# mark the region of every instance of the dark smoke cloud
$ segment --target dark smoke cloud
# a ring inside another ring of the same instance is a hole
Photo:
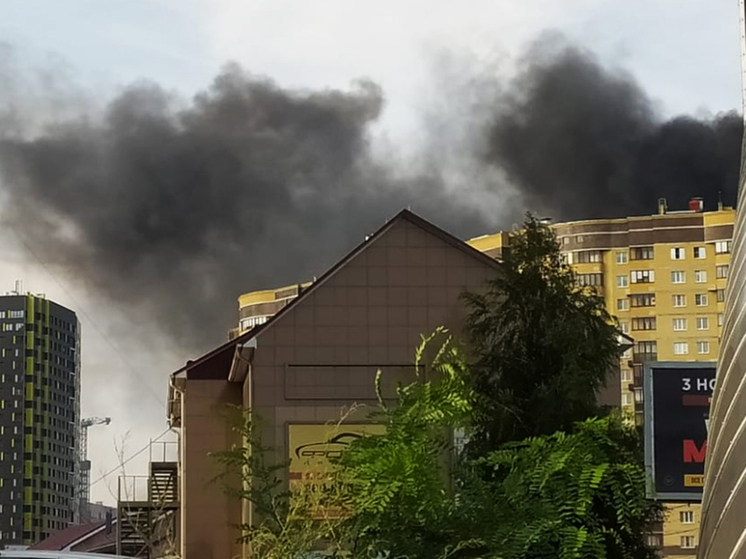
[[[0,80],[20,94],[10,103],[0,95],[0,178],[4,181],[3,221],[15,227],[45,262],[139,318],[135,324],[154,325],[192,353],[221,341],[236,319],[235,298],[242,292],[306,280],[319,273],[405,205],[462,237],[486,233],[518,221],[525,207],[546,212],[559,220],[652,213],[658,197],[667,197],[672,208],[684,208],[687,197],[703,195],[711,208],[720,190],[726,204],[735,201],[742,127],[740,118],[730,113],[708,120],[685,117],[663,121],[651,101],[628,74],[603,67],[589,52],[546,36],[526,53],[515,78],[500,84],[490,77],[464,75],[460,81],[475,87],[433,93],[448,98],[429,130],[435,138],[419,159],[424,165],[404,174],[400,168],[371,155],[369,130],[384,108],[383,92],[375,84],[363,81],[350,91],[290,91],[231,65],[221,72],[209,88],[187,103],[154,84],[133,85],[104,106],[65,100],[58,93],[20,87],[0,65]],[[456,175],[477,185],[454,189]],[[20,109],[30,97],[41,111]],[[450,153],[459,153],[454,166]]]
[[[625,72],[604,67],[592,54],[555,36],[544,36],[524,55],[517,75],[499,101],[497,115],[491,125],[487,161],[505,170],[510,180],[522,193],[525,203],[531,208],[547,212],[557,219],[582,219],[636,215],[654,212],[658,198],[665,197],[672,209],[685,209],[689,197],[703,197],[707,208],[715,209],[720,192],[724,203],[734,206],[736,198],[743,120],[734,112],[727,112],[710,119],[698,119],[686,116],[663,120],[656,112],[654,104],[631,76]]]
[[[237,321],[235,299],[241,292],[306,280],[319,273],[394,213],[407,205],[460,234],[476,234],[490,227],[480,214],[446,192],[437,174],[404,180],[369,157],[368,126],[379,116],[383,103],[382,91],[372,82],[359,82],[353,91],[288,91],[231,65],[218,76],[210,88],[184,107],[156,84],[132,86],[112,101],[101,115],[57,122],[27,140],[13,133],[0,142],[0,164],[9,195],[3,218],[24,234],[47,262],[63,265],[92,289],[157,324],[187,348],[199,350],[224,339],[227,329]]]

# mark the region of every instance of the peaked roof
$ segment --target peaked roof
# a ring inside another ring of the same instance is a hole
[[[265,330],[273,326],[278,320],[332,277],[351,260],[366,249],[372,241],[378,238],[400,221],[405,220],[441,239],[446,243],[493,268],[500,268],[500,263],[451,234],[407,209],[403,209],[353,249],[315,281],[299,295],[264,323],[255,327],[205,354],[193,361],[187,361],[185,366],[172,373],[172,377],[184,371],[191,371],[198,372],[203,366],[213,368],[218,360],[226,365],[226,370],[230,368],[236,348],[249,341]]]
[[[65,549],[66,547],[99,528],[105,525],[105,520],[100,522],[78,525],[74,525],[55,532],[46,538],[31,546],[30,549],[35,550],[40,550],[59,551]]]

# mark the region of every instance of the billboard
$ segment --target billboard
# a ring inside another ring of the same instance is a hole
[[[716,363],[712,362],[652,362],[645,365],[644,374],[645,450],[645,463],[649,475],[648,496],[662,500],[676,500],[697,501],[701,500],[704,481],[704,462],[706,453],[710,404],[715,384]]]
[[[326,490],[324,484],[333,468],[333,459],[339,457],[352,441],[365,436],[384,434],[385,426],[378,424],[292,424],[288,424],[289,481],[291,489],[295,488],[300,489],[304,488],[323,494]],[[316,518],[331,518],[338,517],[344,513],[339,507],[326,504],[314,503],[312,516]]]

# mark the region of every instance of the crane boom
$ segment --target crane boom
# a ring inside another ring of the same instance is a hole
[[[86,523],[90,521],[89,507],[90,495],[90,472],[91,464],[87,457],[88,437],[88,428],[92,426],[101,425],[108,425],[112,422],[110,417],[91,417],[81,419],[80,423],[79,466],[79,488],[77,493],[79,496],[79,502],[78,507],[79,513],[79,522]]]

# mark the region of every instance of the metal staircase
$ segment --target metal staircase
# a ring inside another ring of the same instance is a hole
[[[172,554],[179,546],[178,522],[179,500],[178,460],[167,460],[168,454],[178,456],[177,443],[151,443],[151,456],[148,476],[121,476],[119,480],[118,493],[117,554],[146,559],[155,559]],[[154,449],[158,455],[158,461],[153,460]]]

